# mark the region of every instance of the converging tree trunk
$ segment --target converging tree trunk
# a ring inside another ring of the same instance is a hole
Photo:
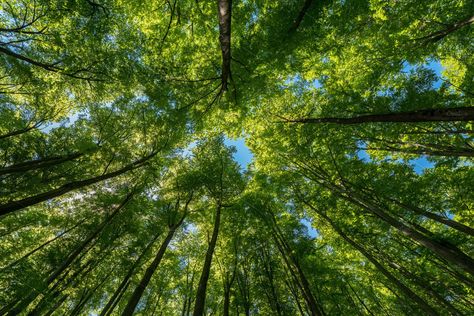
[[[194,307],[193,316],[200,316],[204,315],[204,311],[206,295],[207,285],[210,273],[210,271],[213,255],[216,245],[219,231],[221,211],[222,205],[219,203],[216,209],[214,225],[213,231],[210,243],[207,250],[204,264],[198,286],[195,303]]]
[[[347,118],[337,117],[307,118],[303,118],[291,119],[283,118],[283,122],[294,123],[301,123],[314,124],[331,123],[345,125],[371,123],[405,123],[428,122],[470,121],[474,121],[474,107],[459,107],[455,108],[435,109],[424,109],[412,111],[378,114],[373,114]]]

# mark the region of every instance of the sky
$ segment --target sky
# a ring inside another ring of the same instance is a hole
[[[228,147],[230,145],[235,147],[237,151],[234,155],[234,159],[238,162],[241,167],[241,168],[246,169],[248,164],[252,161],[253,155],[252,153],[245,144],[245,139],[243,138],[238,138],[234,140],[232,139],[227,138],[225,139],[225,143]]]

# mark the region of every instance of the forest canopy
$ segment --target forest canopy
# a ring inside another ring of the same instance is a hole
[[[440,315],[472,315],[474,311],[474,1],[465,0],[290,0],[275,1],[221,0],[209,1],[187,0],[128,1],[116,0],[1,0],[0,5],[0,315],[246,315]],[[244,164],[231,140],[243,142],[251,152],[251,164]]]

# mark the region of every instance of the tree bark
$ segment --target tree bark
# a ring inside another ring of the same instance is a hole
[[[0,205],[0,216],[28,207],[65,194],[72,191],[115,177],[140,167],[148,160],[155,156],[156,152],[148,156],[138,160],[116,171],[84,180],[73,181],[65,184],[58,188],[52,190],[19,200],[8,202]]]
[[[325,123],[331,123],[345,125],[371,123],[381,123],[385,122],[392,123],[406,123],[456,121],[474,121],[474,107],[458,107],[456,108],[434,109],[424,109],[412,111],[378,114],[373,114],[347,118],[337,117],[308,118],[290,119],[283,118],[284,122],[293,123],[320,124]]]
[[[133,275],[134,271],[148,251],[152,246],[160,234],[157,234],[148,244],[145,248],[140,255],[129,269],[127,273],[118,287],[102,310],[99,316],[105,316],[113,311],[114,302],[119,299],[118,298],[123,291],[126,286],[128,286],[130,279]]]
[[[311,5],[312,5],[313,1],[314,0],[305,0],[305,1],[302,8],[299,12],[297,17],[294,21],[292,25],[289,30],[289,33],[295,32],[298,28]]]
[[[0,176],[2,175],[23,172],[47,167],[56,165],[79,158],[84,154],[81,153],[73,153],[68,155],[62,156],[52,157],[29,161],[16,164],[0,169]]]
[[[87,247],[89,243],[95,239],[108,223],[109,224],[112,220],[126,204],[130,201],[133,196],[135,192],[131,192],[133,193],[129,193],[119,206],[106,219],[75,249],[45,281],[45,284],[48,286],[60,275],[62,274],[83,250]],[[41,293],[36,291],[32,291],[13,306],[7,315],[16,315],[25,308]]]
[[[221,83],[220,93],[227,91],[228,82],[231,77],[231,22],[232,0],[218,0],[218,8],[219,30],[220,32],[219,39],[222,55]]]
[[[210,243],[207,250],[205,260],[200,279],[198,286],[195,303],[194,307],[193,316],[200,316],[204,315],[204,311],[206,294],[207,284],[209,277],[212,260],[213,255],[216,245],[219,231],[221,211],[222,205],[218,204],[216,211],[213,231]]]
[[[152,263],[148,267],[140,282],[135,289],[127,304],[127,305],[121,315],[124,316],[128,316],[133,315],[136,306],[139,302],[142,295],[149,283],[154,273],[158,267],[163,257],[168,246],[174,235],[177,228],[182,224],[182,219],[179,224],[170,228],[167,235],[165,239],[161,245]]]

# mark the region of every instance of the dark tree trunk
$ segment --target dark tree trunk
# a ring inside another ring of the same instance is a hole
[[[377,114],[364,115],[360,116],[347,118],[337,117],[310,118],[288,119],[284,119],[285,122],[294,123],[320,124],[325,123],[330,123],[346,125],[356,124],[385,122],[392,123],[412,123],[421,122],[464,121],[474,121],[474,107],[458,107],[456,108],[434,109],[424,109],[413,111],[393,113]]]
[[[204,315],[204,311],[206,295],[207,283],[209,278],[211,265],[214,251],[217,241],[219,231],[221,211],[222,206],[219,204],[216,210],[214,225],[213,231],[210,243],[207,250],[204,264],[198,286],[195,303],[194,307],[193,316],[200,316]]]
[[[61,275],[89,244],[91,242],[99,235],[106,225],[110,223],[112,220],[119,212],[130,200],[133,196],[134,192],[130,193],[127,196],[117,208],[108,216],[106,220],[101,223],[85,240],[77,247],[45,281],[45,284],[48,286],[55,281],[57,277]],[[33,291],[23,298],[10,310],[9,315],[16,315],[30,304],[41,292]]]
[[[130,268],[120,284],[116,290],[110,298],[108,302],[104,307],[99,316],[104,316],[108,314],[113,311],[114,302],[115,302],[123,291],[125,287],[129,286],[130,279],[133,275],[134,271],[148,251],[152,246],[160,234],[157,234],[148,244]]]
[[[221,85],[221,93],[228,90],[227,89],[228,82],[231,77],[231,22],[232,0],[218,0],[218,9],[219,29],[220,33],[219,38],[222,54]]]
[[[398,278],[393,275],[380,263],[363,247],[354,241],[350,238],[324,213],[319,211],[308,203],[304,202],[307,205],[318,214],[327,221],[334,230],[340,236],[348,243],[356,249],[368,259],[379,271],[405,295],[405,297],[414,301],[420,309],[422,309],[427,315],[438,316],[438,313],[426,302],[401,282]]]
[[[142,295],[149,283],[154,273],[158,267],[162,259],[169,244],[173,237],[176,230],[182,222],[182,220],[178,225],[170,228],[167,235],[165,239],[161,245],[152,263],[148,267],[140,282],[135,289],[127,304],[127,305],[121,315],[124,316],[128,316],[133,315],[136,306],[139,302]]]
[[[290,33],[296,31],[301,23],[308,10],[313,2],[313,0],[305,0],[305,1],[302,8],[299,12],[297,17],[294,21],[292,25],[289,30]]]
[[[73,181],[63,185],[61,187],[52,190],[19,200],[8,202],[0,205],[0,216],[37,204],[62,195],[77,189],[115,177],[142,166],[145,162],[153,157],[156,153],[150,155],[126,166],[116,171],[99,176],[91,178],[85,180]]]
[[[82,153],[74,153],[64,156],[52,157],[29,161],[16,164],[0,169],[0,175],[4,175],[7,174],[24,172],[37,169],[58,165],[62,163],[76,159],[82,156]]]
[[[21,257],[0,270],[1,271],[3,271],[11,267],[16,265],[19,262],[34,254],[35,253],[48,245],[56,240],[60,238],[69,232],[74,229],[82,223],[85,221],[83,220],[82,220],[72,227],[61,233],[55,237],[45,242],[39,246],[32,250],[27,253]]]

